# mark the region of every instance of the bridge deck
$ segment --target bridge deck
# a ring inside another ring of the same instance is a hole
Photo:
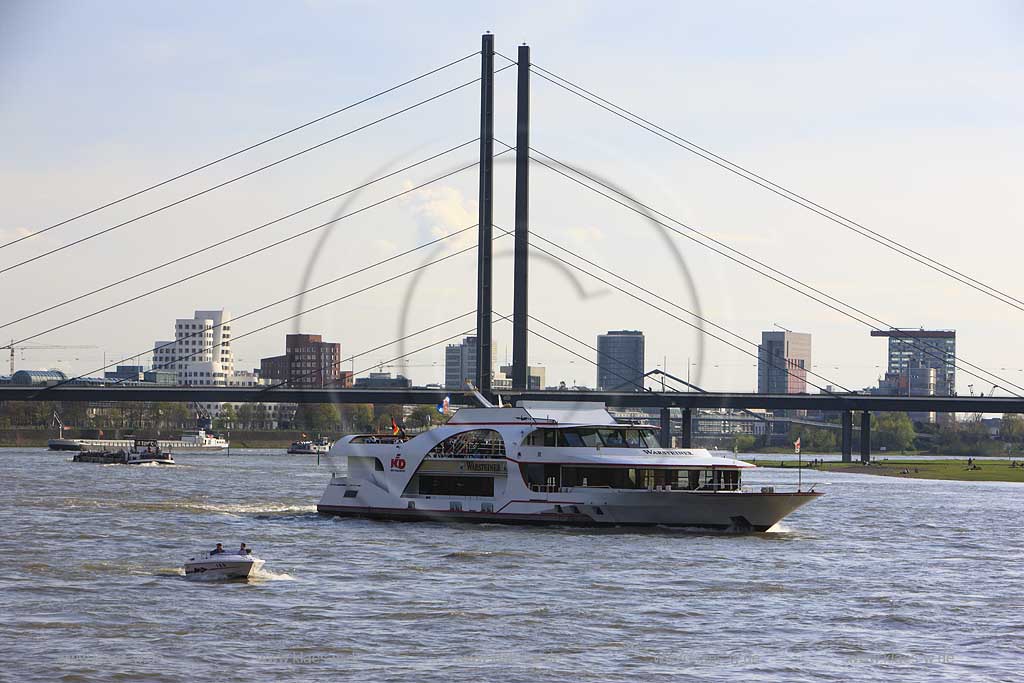
[[[746,408],[842,411],[877,411],[1003,413],[1024,413],[1024,398],[1006,397],[920,396],[880,396],[856,394],[787,394],[726,393],[533,391],[529,392],[502,392],[503,400],[601,401],[612,407],[664,408]],[[473,405],[474,399],[465,393],[434,389],[278,389],[207,387],[89,387],[69,385],[53,388],[0,385],[0,401],[82,401],[119,402],[123,401],[311,403],[438,404],[448,395],[455,404]]]

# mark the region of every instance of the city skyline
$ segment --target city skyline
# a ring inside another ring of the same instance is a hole
[[[425,364],[416,363],[416,356],[388,363],[360,362],[366,366],[354,379],[344,366],[352,362],[342,355],[340,342],[322,342],[323,335],[305,332],[285,334],[286,355],[264,358],[252,371],[231,369],[226,375],[244,375],[234,383],[242,384],[254,378],[284,380],[281,368],[266,373],[267,367],[288,359],[298,352],[317,353],[317,357],[304,358],[291,374],[304,378],[316,368],[321,368],[330,383],[340,387],[358,385],[366,386],[371,373],[383,378],[381,367],[398,368],[397,376],[410,381],[412,386],[439,386],[460,391],[464,386],[447,383],[446,379],[454,351],[460,356],[458,367],[475,377],[475,336],[468,336],[444,347],[445,359]],[[952,395],[956,393],[942,377],[956,374],[951,358],[956,358],[955,330],[926,330],[922,328],[898,328],[872,332],[870,337],[889,337],[887,361],[874,366],[876,373],[863,375],[859,384],[849,387],[854,392],[913,395]],[[180,384],[214,384],[204,373],[214,376],[212,358],[220,353],[216,339],[208,354],[192,336],[213,336],[215,330],[227,327],[226,341],[230,345],[230,314],[225,311],[196,310],[194,318],[176,320],[176,333],[194,346],[179,350],[175,342],[160,341],[155,343],[151,362],[146,362],[146,353],[109,364],[112,369],[89,376],[119,379],[118,371],[132,372],[140,360],[139,369],[168,371],[177,376]],[[643,382],[656,389],[660,382],[657,378],[642,380],[639,372],[627,372],[626,368],[648,372],[659,369],[673,370],[667,356],[652,364],[635,362],[636,349],[628,350],[629,361],[615,360],[626,351],[607,348],[607,337],[638,335],[642,357],[646,339],[642,331],[614,330],[598,335],[594,362],[579,359],[581,365],[588,365],[599,378],[594,384],[571,377],[548,376],[546,367],[538,364],[529,365],[531,389],[556,388],[563,382],[567,387],[603,390],[634,390]],[[805,361],[810,360],[811,333],[764,330],[757,363],[752,364],[753,393],[819,393],[818,387],[808,386]],[[911,355],[932,367],[931,390],[924,390],[928,378],[901,374],[899,357]],[[510,389],[511,365],[497,362],[497,344],[493,350],[495,355],[494,374],[503,390]],[[602,386],[600,378],[602,372],[634,387]],[[17,369],[32,371],[62,370],[58,367],[32,366]],[[319,381],[293,381],[293,386],[320,386]],[[919,339],[939,339],[925,349]],[[775,390],[765,390],[765,375],[773,377],[767,384]],[[199,358],[186,359],[183,354],[199,353]],[[233,350],[225,350],[225,357],[233,360]],[[190,364],[175,364],[176,360],[188,360]],[[796,345],[789,351],[791,339]]]
[[[494,30],[501,52],[527,40],[537,61],[743,164],[1011,292],[1019,231],[1005,230],[997,251],[972,228],[1024,222],[1014,191],[1021,148],[1020,46],[1006,30],[1001,8],[987,4],[967,12],[940,2],[922,16],[877,6],[867,18],[833,7],[814,8],[798,27],[779,8],[745,8],[738,53],[699,31],[730,16],[728,7],[661,8],[639,21],[656,36],[685,15],[686,41],[624,38],[614,55],[593,51],[584,65],[575,52],[610,35],[622,11],[610,2],[569,9],[479,10],[438,27],[433,38],[351,8],[311,5],[275,25],[288,58],[264,52],[246,33],[266,29],[266,22],[224,7],[205,11],[200,29],[190,5],[155,28],[117,2],[98,10],[11,2],[4,26],[14,31],[1,79],[11,97],[0,105],[0,119],[19,135],[0,164],[5,183],[0,238],[4,242],[320,114],[476,49],[480,30]],[[1020,369],[988,340],[1024,341],[1002,306],[767,194],[576,101],[540,79],[534,85],[536,146],[609,180],[666,213],[869,310],[894,326],[959,329],[959,356],[983,367]],[[109,282],[113,274],[139,270],[255,225],[474,137],[479,101],[470,87],[374,134],[355,135],[324,151],[67,251],[0,276],[8,322]],[[772,322],[813,332],[818,350],[814,370],[838,385],[865,387],[886,371],[875,349],[860,341],[864,328],[678,237],[666,235],[537,166],[531,181],[533,230],[609,267],[739,333],[755,355],[759,332]],[[103,347],[73,353],[26,352],[24,367],[56,366],[79,375],[118,359],[138,356],[178,311],[206,305],[244,312],[476,222],[476,174],[469,172],[338,225],[322,244],[311,238],[28,342]],[[586,341],[613,325],[646,330],[649,358],[668,359],[669,370],[692,369],[710,389],[755,391],[755,358],[725,346],[598,283],[538,257],[531,276],[533,314]],[[444,274],[426,275],[416,286],[399,282],[245,339],[235,360],[247,368],[278,352],[280,333],[316,329],[359,353],[472,307],[472,257],[458,256]],[[180,183],[10,247],[0,257],[0,268],[202,189],[476,76],[473,64],[433,80]],[[342,208],[337,202],[238,244],[142,277],[138,289],[157,286],[332,217]],[[2,338],[21,340],[135,292],[125,287],[0,330]],[[570,384],[591,385],[594,366],[534,336],[529,361]],[[470,152],[397,177],[352,199],[351,210],[473,159]],[[510,312],[511,258],[500,240],[495,247],[495,311]],[[305,309],[419,263],[409,259],[376,276],[362,275],[303,300]],[[498,160],[495,223],[511,227],[511,166]],[[511,79],[498,80],[498,138],[512,137]],[[239,323],[239,334],[300,310],[286,305]],[[45,34],[63,46],[57,54],[18,49]],[[295,42],[296,24],[316,32],[334,24],[329,40]],[[412,363],[443,365],[443,345],[410,358]],[[134,92],[112,117],[104,92]],[[498,322],[494,333],[499,359],[512,334]],[[411,7],[409,24],[438,23],[424,9]],[[426,341],[465,333],[466,321],[457,321]],[[664,246],[671,240],[681,252],[689,281]],[[75,118],[50,105],[70,97],[77,101]],[[391,348],[370,354],[364,366],[399,355]],[[465,233],[452,239],[444,254],[473,243]],[[424,380],[441,381],[440,370],[415,370]],[[831,27],[827,45],[816,36],[815,26]],[[652,60],[666,66],[666,74],[644,68]],[[859,35],[867,24],[873,29],[870,46]],[[20,277],[38,284],[13,292]],[[594,360],[592,350],[561,340]],[[406,48],[370,52],[370,44]]]

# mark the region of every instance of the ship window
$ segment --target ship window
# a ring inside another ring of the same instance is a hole
[[[627,447],[634,448],[644,448],[649,446],[644,432],[638,429],[626,429],[624,432],[624,437]]]
[[[526,445],[551,447],[568,445],[563,430],[543,428],[534,431],[527,435],[523,442]]]
[[[582,447],[585,445],[580,436],[575,430],[565,430],[563,434],[566,440],[567,445],[571,447]]]
[[[576,431],[581,441],[583,446],[592,448],[601,445],[601,441],[597,428],[578,428]]]
[[[649,448],[655,445],[652,438],[645,430],[636,428],[610,427],[577,427],[560,429],[540,428],[529,434],[523,441],[524,445],[542,446],[581,447],[595,448],[601,446],[619,448]]]
[[[459,433],[440,442],[428,452],[427,457],[451,458],[472,457],[505,457],[505,448],[503,440],[500,434],[494,430],[481,429]]]
[[[358,491],[353,489],[349,489],[344,492],[344,497],[347,498],[353,498],[357,496]]]
[[[624,447],[626,444],[624,430],[614,429],[606,429],[600,430],[600,434],[605,446],[612,447]]]
[[[486,496],[491,498],[494,494],[494,477],[464,476],[437,476],[420,474],[418,478],[419,494],[425,495]]]
[[[384,471],[384,467],[380,459],[375,457],[374,462],[374,469],[377,471]]]

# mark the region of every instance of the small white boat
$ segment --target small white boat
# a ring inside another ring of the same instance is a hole
[[[236,579],[248,578],[260,570],[266,562],[249,553],[244,555],[226,551],[221,553],[205,552],[196,555],[185,562],[183,567],[186,578],[209,580]]]

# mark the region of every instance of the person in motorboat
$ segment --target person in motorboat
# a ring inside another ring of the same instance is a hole
[[[243,555],[251,554],[251,549],[248,549],[245,543],[243,542],[240,546],[238,553],[239,555]]]
[[[212,555],[220,554],[224,554],[226,552],[223,547],[221,543],[217,543],[216,548],[212,551],[209,553]]]

